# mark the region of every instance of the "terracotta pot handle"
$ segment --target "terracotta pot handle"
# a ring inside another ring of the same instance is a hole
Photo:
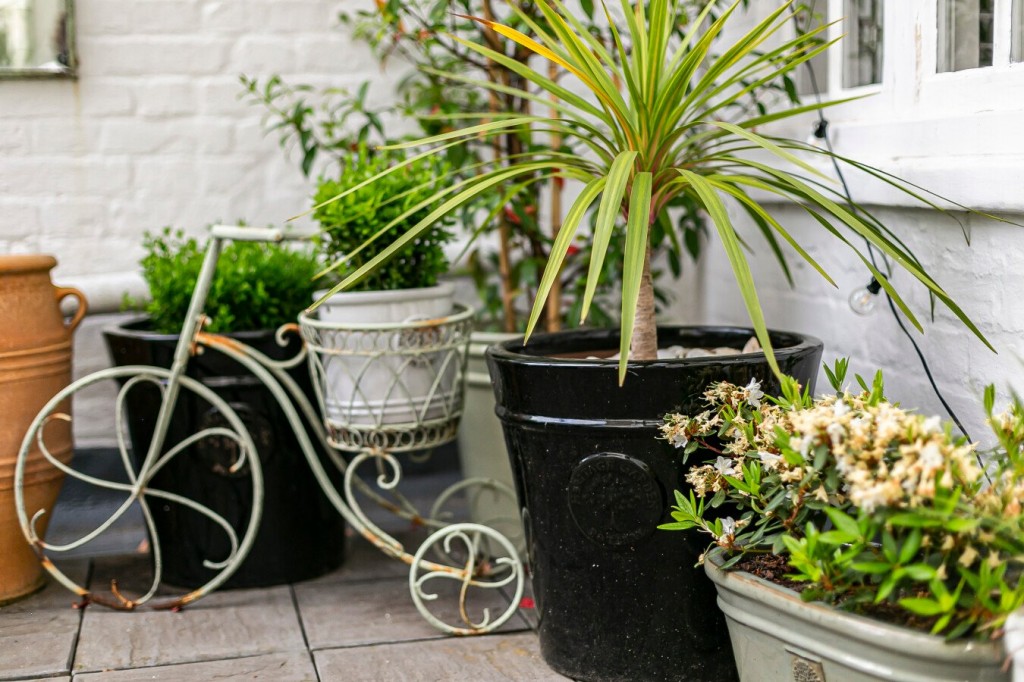
[[[68,296],[72,296],[78,299],[78,305],[71,320],[66,327],[69,333],[73,332],[87,313],[88,306],[86,298],[80,290],[70,287],[55,287],[55,296],[59,306],[62,300]]]

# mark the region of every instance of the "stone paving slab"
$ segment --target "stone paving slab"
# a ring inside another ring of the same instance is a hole
[[[299,583],[304,586],[345,582],[375,580],[386,578],[407,578],[409,569],[407,564],[389,557],[363,537],[349,529],[346,541],[346,554],[343,564],[339,569],[320,577]],[[407,530],[392,535],[410,552],[414,554],[421,541],[427,537],[426,533],[418,530]]]
[[[75,682],[197,682],[207,680],[226,682],[249,680],[265,680],[269,682],[317,682],[317,675],[308,651],[279,654],[274,654],[215,661],[81,674],[74,675]]]
[[[319,649],[448,637],[444,633],[429,624],[416,609],[409,592],[408,579],[389,579],[369,582],[304,583],[293,586],[310,649]],[[458,624],[458,582],[443,580],[432,583],[440,597],[431,604],[432,611],[447,623]],[[494,619],[507,605],[506,597],[498,590],[475,590],[468,603],[471,617],[476,620],[482,617],[480,609],[490,606]],[[526,629],[528,625],[517,612],[500,630],[504,632]]]
[[[549,669],[540,657],[537,639],[533,632],[425,641],[318,651],[314,655],[321,682],[449,682],[459,680],[489,682],[557,682],[569,679]]]
[[[303,650],[305,646],[290,588],[282,587],[216,592],[179,612],[153,611],[120,612],[94,606],[87,609],[82,624],[82,631],[73,668],[75,673],[145,666],[155,666]],[[103,585],[109,572],[109,564],[103,559],[96,559],[94,582]],[[129,585],[134,574],[120,565],[118,574]],[[143,556],[135,561],[146,561]]]
[[[53,676],[69,672],[72,657],[83,611],[71,608],[77,597],[51,578],[48,584],[40,593],[0,608],[0,680],[20,680],[32,677]],[[70,578],[83,585],[87,579],[89,564],[88,560],[79,559],[66,562],[57,562],[62,571]]]

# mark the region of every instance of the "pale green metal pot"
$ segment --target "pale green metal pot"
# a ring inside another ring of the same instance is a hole
[[[722,570],[723,555],[716,550],[709,555],[704,568],[718,590],[718,605],[725,614],[741,682],[953,682],[989,682],[1010,680],[1009,673],[1001,670],[1004,658],[1003,648],[997,643],[966,641],[948,643],[942,638],[895,626],[838,610],[821,603],[803,602],[797,593],[744,572]]]
[[[458,445],[461,469],[464,478],[481,482],[470,491],[470,519],[501,531],[517,546],[521,546],[523,534],[519,508],[515,495],[514,482],[501,425],[495,413],[495,396],[484,356],[488,346],[517,338],[522,334],[497,332],[472,332],[469,350],[463,412],[458,434]]]

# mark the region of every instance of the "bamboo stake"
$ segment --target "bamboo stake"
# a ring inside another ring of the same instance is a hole
[[[547,328],[549,332],[560,331],[562,324],[562,292],[561,273],[554,279],[547,302]],[[551,179],[550,215],[551,236],[553,240],[558,236],[562,222],[562,202],[563,182],[561,178],[556,177]],[[551,135],[551,146],[555,151],[561,146],[562,140],[561,135],[554,131]],[[558,76],[558,68],[553,61],[549,66],[549,78],[554,81]],[[558,112],[551,108],[550,113],[552,118],[558,117]],[[557,101],[556,97],[552,94],[551,101]]]

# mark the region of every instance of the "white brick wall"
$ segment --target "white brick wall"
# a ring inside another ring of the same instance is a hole
[[[1019,267],[1024,253],[1024,228],[983,220],[972,220],[972,244],[968,248],[957,224],[931,211],[879,208],[871,209],[903,238],[933,276],[975,322],[999,353],[993,354],[939,303],[932,322],[925,288],[901,271],[893,279],[926,330],[923,336],[908,325],[929,364],[940,389],[974,439],[989,442],[980,401],[984,385],[994,382],[1004,398],[1011,387],[1024,394],[1024,278]],[[769,327],[803,332],[821,338],[825,344],[825,361],[851,356],[851,369],[869,379],[877,368],[883,369],[891,398],[925,413],[946,415],[925,377],[913,348],[898,328],[882,296],[871,315],[864,317],[854,314],[847,301],[851,292],[866,285],[871,276],[854,254],[828,236],[799,209],[783,209],[776,216],[836,280],[840,288],[834,289],[795,254],[789,257],[797,288],[790,289],[768,250],[754,260],[754,271]],[[706,322],[749,324],[726,259],[717,243],[707,249],[703,277],[703,317]],[[829,387],[823,373],[819,377],[819,390]],[[751,244],[759,244],[759,236],[747,230]]]
[[[0,81],[0,252],[53,252],[61,261],[55,277],[64,282],[86,281],[93,275],[135,271],[142,231],[172,224],[194,231],[211,221],[243,218],[256,223],[279,222],[307,206],[311,187],[301,176],[294,161],[285,159],[274,137],[264,137],[259,110],[239,100],[238,74],[264,76],[277,72],[295,81],[351,85],[373,75],[383,94],[390,91],[389,76],[379,77],[372,56],[361,46],[354,46],[335,18],[347,2],[306,0],[248,0],[241,2],[202,0],[90,0],[77,2],[77,37],[81,74],[77,81]]]
[[[365,47],[353,45],[336,19],[339,10],[371,5],[353,0],[78,0],[76,7],[79,80],[0,80],[0,253],[50,252],[58,257],[55,282],[79,286],[106,310],[116,307],[124,290],[139,294],[137,270],[142,232],[171,224],[196,232],[211,221],[243,218],[258,224],[282,221],[307,207],[312,185],[301,177],[296,160],[285,158],[275,136],[265,137],[260,123],[261,111],[239,100],[239,74],[262,76],[278,73],[291,81],[346,86],[374,77],[377,100],[388,95],[395,69],[383,76]],[[92,390],[77,401],[76,434],[81,445],[112,443],[107,395]],[[99,368],[108,362],[98,330],[117,318],[90,318],[79,331],[76,346],[76,375]]]

